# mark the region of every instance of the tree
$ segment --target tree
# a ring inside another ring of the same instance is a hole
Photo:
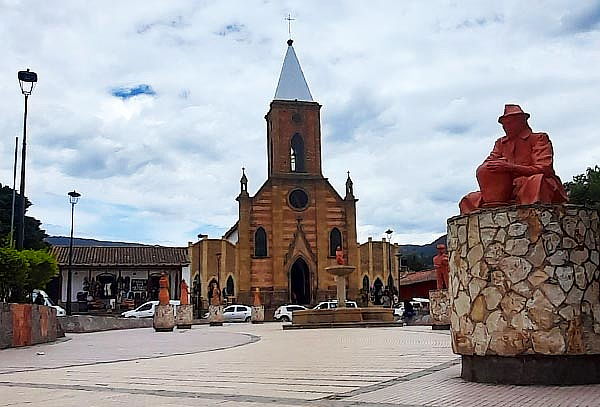
[[[12,197],[13,189],[7,186],[0,185],[0,245],[5,242],[8,243],[10,232],[10,227],[12,203]],[[25,216],[25,230],[24,249],[44,249],[49,246],[43,241],[47,235],[41,227],[41,222],[33,217]],[[17,193],[15,209],[18,212],[20,196]],[[26,210],[33,204],[25,197]],[[15,213],[15,231],[18,223],[18,215]]]
[[[55,276],[59,273],[58,263],[55,257],[45,250],[23,250],[20,255],[28,262],[28,271],[25,290],[29,293],[34,289],[38,289],[45,288],[46,284]]]
[[[0,301],[15,302],[20,302],[25,300],[26,292],[25,288],[27,281],[28,263],[18,250],[10,248],[4,248],[0,247]]]
[[[574,204],[585,205],[592,208],[600,210],[600,167],[596,165],[594,168],[587,168],[586,173],[574,176],[572,182],[566,182],[564,185],[569,197],[569,201]]]

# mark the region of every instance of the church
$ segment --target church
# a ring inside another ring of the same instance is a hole
[[[346,263],[360,268],[360,247],[357,242],[356,221],[356,200],[349,172],[343,196],[334,189],[322,172],[320,104],[314,101],[295,52],[292,39],[287,41],[288,45],[274,98],[266,115],[266,146],[268,166],[268,178],[252,197],[247,190],[249,181],[243,169],[237,201],[239,208],[238,222],[220,239],[211,239],[204,237],[197,242],[189,245],[192,273],[192,298],[198,308],[205,308],[209,295],[208,286],[216,280],[230,303],[252,304],[252,291],[259,288],[264,305],[268,308],[291,303],[309,305],[325,299],[335,298],[335,279],[324,271],[326,267],[336,264],[335,251],[338,246],[343,249]],[[366,281],[358,269],[348,277],[348,299],[357,298]],[[389,275],[396,268],[391,260],[388,265]]]

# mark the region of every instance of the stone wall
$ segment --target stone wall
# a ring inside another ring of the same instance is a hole
[[[40,305],[28,304],[22,304],[0,303],[0,348],[17,347],[30,345],[54,341],[62,332],[58,324],[55,308]]]
[[[452,344],[454,352],[463,355],[497,355],[504,356],[533,354],[554,355],[600,354],[599,215],[597,211],[570,205],[529,205],[489,209],[448,219],[448,245],[450,260],[450,293]]]
[[[430,309],[431,323],[434,325],[446,325],[450,324],[450,308],[448,290],[444,289],[437,290],[429,290]]]
[[[107,316],[75,315],[58,318],[64,332],[71,333],[86,333],[113,330],[141,328],[147,328],[152,327],[152,318],[123,318]]]

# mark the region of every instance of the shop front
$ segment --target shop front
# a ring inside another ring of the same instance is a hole
[[[149,247],[74,247],[71,297],[73,313],[115,313],[135,308],[147,301],[158,299],[159,279],[163,273],[167,275],[169,283],[170,298],[179,298],[182,277],[189,283],[189,266],[187,262],[187,248]],[[61,273],[59,278],[61,289],[60,302],[64,304],[67,300],[68,259],[68,247],[54,246],[53,251],[57,256]],[[162,256],[156,256],[159,251]],[[98,260],[105,260],[101,264]]]

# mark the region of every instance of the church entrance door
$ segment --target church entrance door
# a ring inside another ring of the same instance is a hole
[[[290,290],[291,302],[294,304],[311,304],[310,279],[309,267],[306,262],[301,258],[298,258],[291,267],[290,274]]]

